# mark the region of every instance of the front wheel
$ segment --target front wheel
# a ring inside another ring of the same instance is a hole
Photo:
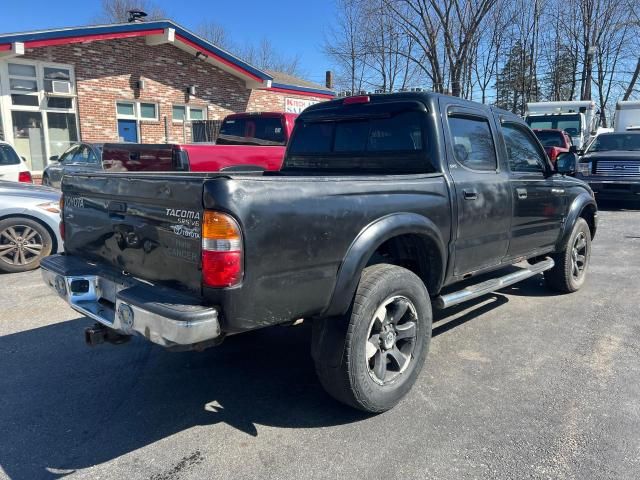
[[[367,268],[363,271],[352,306],[348,314],[341,318],[326,319],[315,322],[313,334],[313,354],[320,382],[330,395],[342,402],[358,409],[374,413],[386,411],[396,405],[413,386],[424,363],[431,335],[432,313],[428,292],[420,278],[410,271],[394,265],[378,264]]]
[[[576,291],[584,284],[591,254],[591,235],[589,227],[584,218],[578,218],[571,233],[562,251],[554,255],[555,266],[544,273],[546,283],[552,289],[564,293],[571,293]]]

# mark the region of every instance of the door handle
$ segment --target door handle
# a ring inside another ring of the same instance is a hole
[[[526,199],[527,197],[527,190],[524,188],[517,188],[516,191],[517,195],[519,199]]]
[[[469,190],[465,189],[464,188],[463,193],[465,200],[475,200],[478,198],[478,194],[476,190]]]

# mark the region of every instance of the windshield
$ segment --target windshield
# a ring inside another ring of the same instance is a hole
[[[568,134],[573,137],[579,136],[581,131],[581,119],[579,114],[558,114],[556,115],[543,115],[527,116],[526,123],[533,129],[554,129],[563,130]]]
[[[12,147],[6,144],[0,144],[0,166],[13,165],[19,164],[22,162]]]
[[[565,143],[564,138],[562,133],[557,131],[536,131],[534,132],[544,147],[565,147]]]
[[[640,151],[640,134],[622,134],[611,133],[607,134],[599,134],[588,149],[589,152],[614,151],[612,150],[625,151]]]
[[[265,117],[256,116],[247,118],[234,118],[225,120],[222,125],[216,143],[222,145],[255,145],[278,146],[284,146],[286,142],[285,134],[281,118],[277,117]]]

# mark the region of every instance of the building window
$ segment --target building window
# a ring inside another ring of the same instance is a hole
[[[157,109],[155,104],[151,103],[140,103],[140,118],[145,119],[150,119],[154,120],[157,119]]]
[[[206,120],[206,107],[198,107],[183,105],[173,105],[172,110],[172,118],[173,122],[183,122],[186,115],[187,121]]]
[[[74,72],[72,66],[38,61],[25,61],[13,58],[10,62],[0,63],[0,108],[5,114],[1,120],[4,124],[4,139],[13,143],[20,156],[25,157],[30,169],[36,171],[42,170],[48,163],[47,159],[64,151],[73,143],[78,141],[78,132],[75,96]]]
[[[120,117],[130,117],[135,118],[135,103],[123,102],[117,102],[117,115]]]
[[[144,120],[158,120],[158,107],[156,103],[138,102],[122,101],[118,101],[116,107],[117,117],[121,119]]]

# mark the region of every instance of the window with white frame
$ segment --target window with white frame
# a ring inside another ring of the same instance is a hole
[[[4,111],[4,137],[13,143],[21,156],[25,157],[30,168],[36,171],[42,170],[47,164],[50,156],[58,155],[79,139],[78,134],[75,92],[75,82],[73,66],[39,61],[30,61],[19,59],[12,59],[4,63],[0,61],[0,111]]]
[[[172,122],[183,122],[185,118],[189,121],[202,120],[206,120],[207,116],[207,110],[205,106],[176,105],[173,105],[172,110]]]
[[[149,121],[158,121],[158,106],[156,103],[136,101],[118,101],[116,104],[116,108],[117,118],[122,119],[127,119]]]

